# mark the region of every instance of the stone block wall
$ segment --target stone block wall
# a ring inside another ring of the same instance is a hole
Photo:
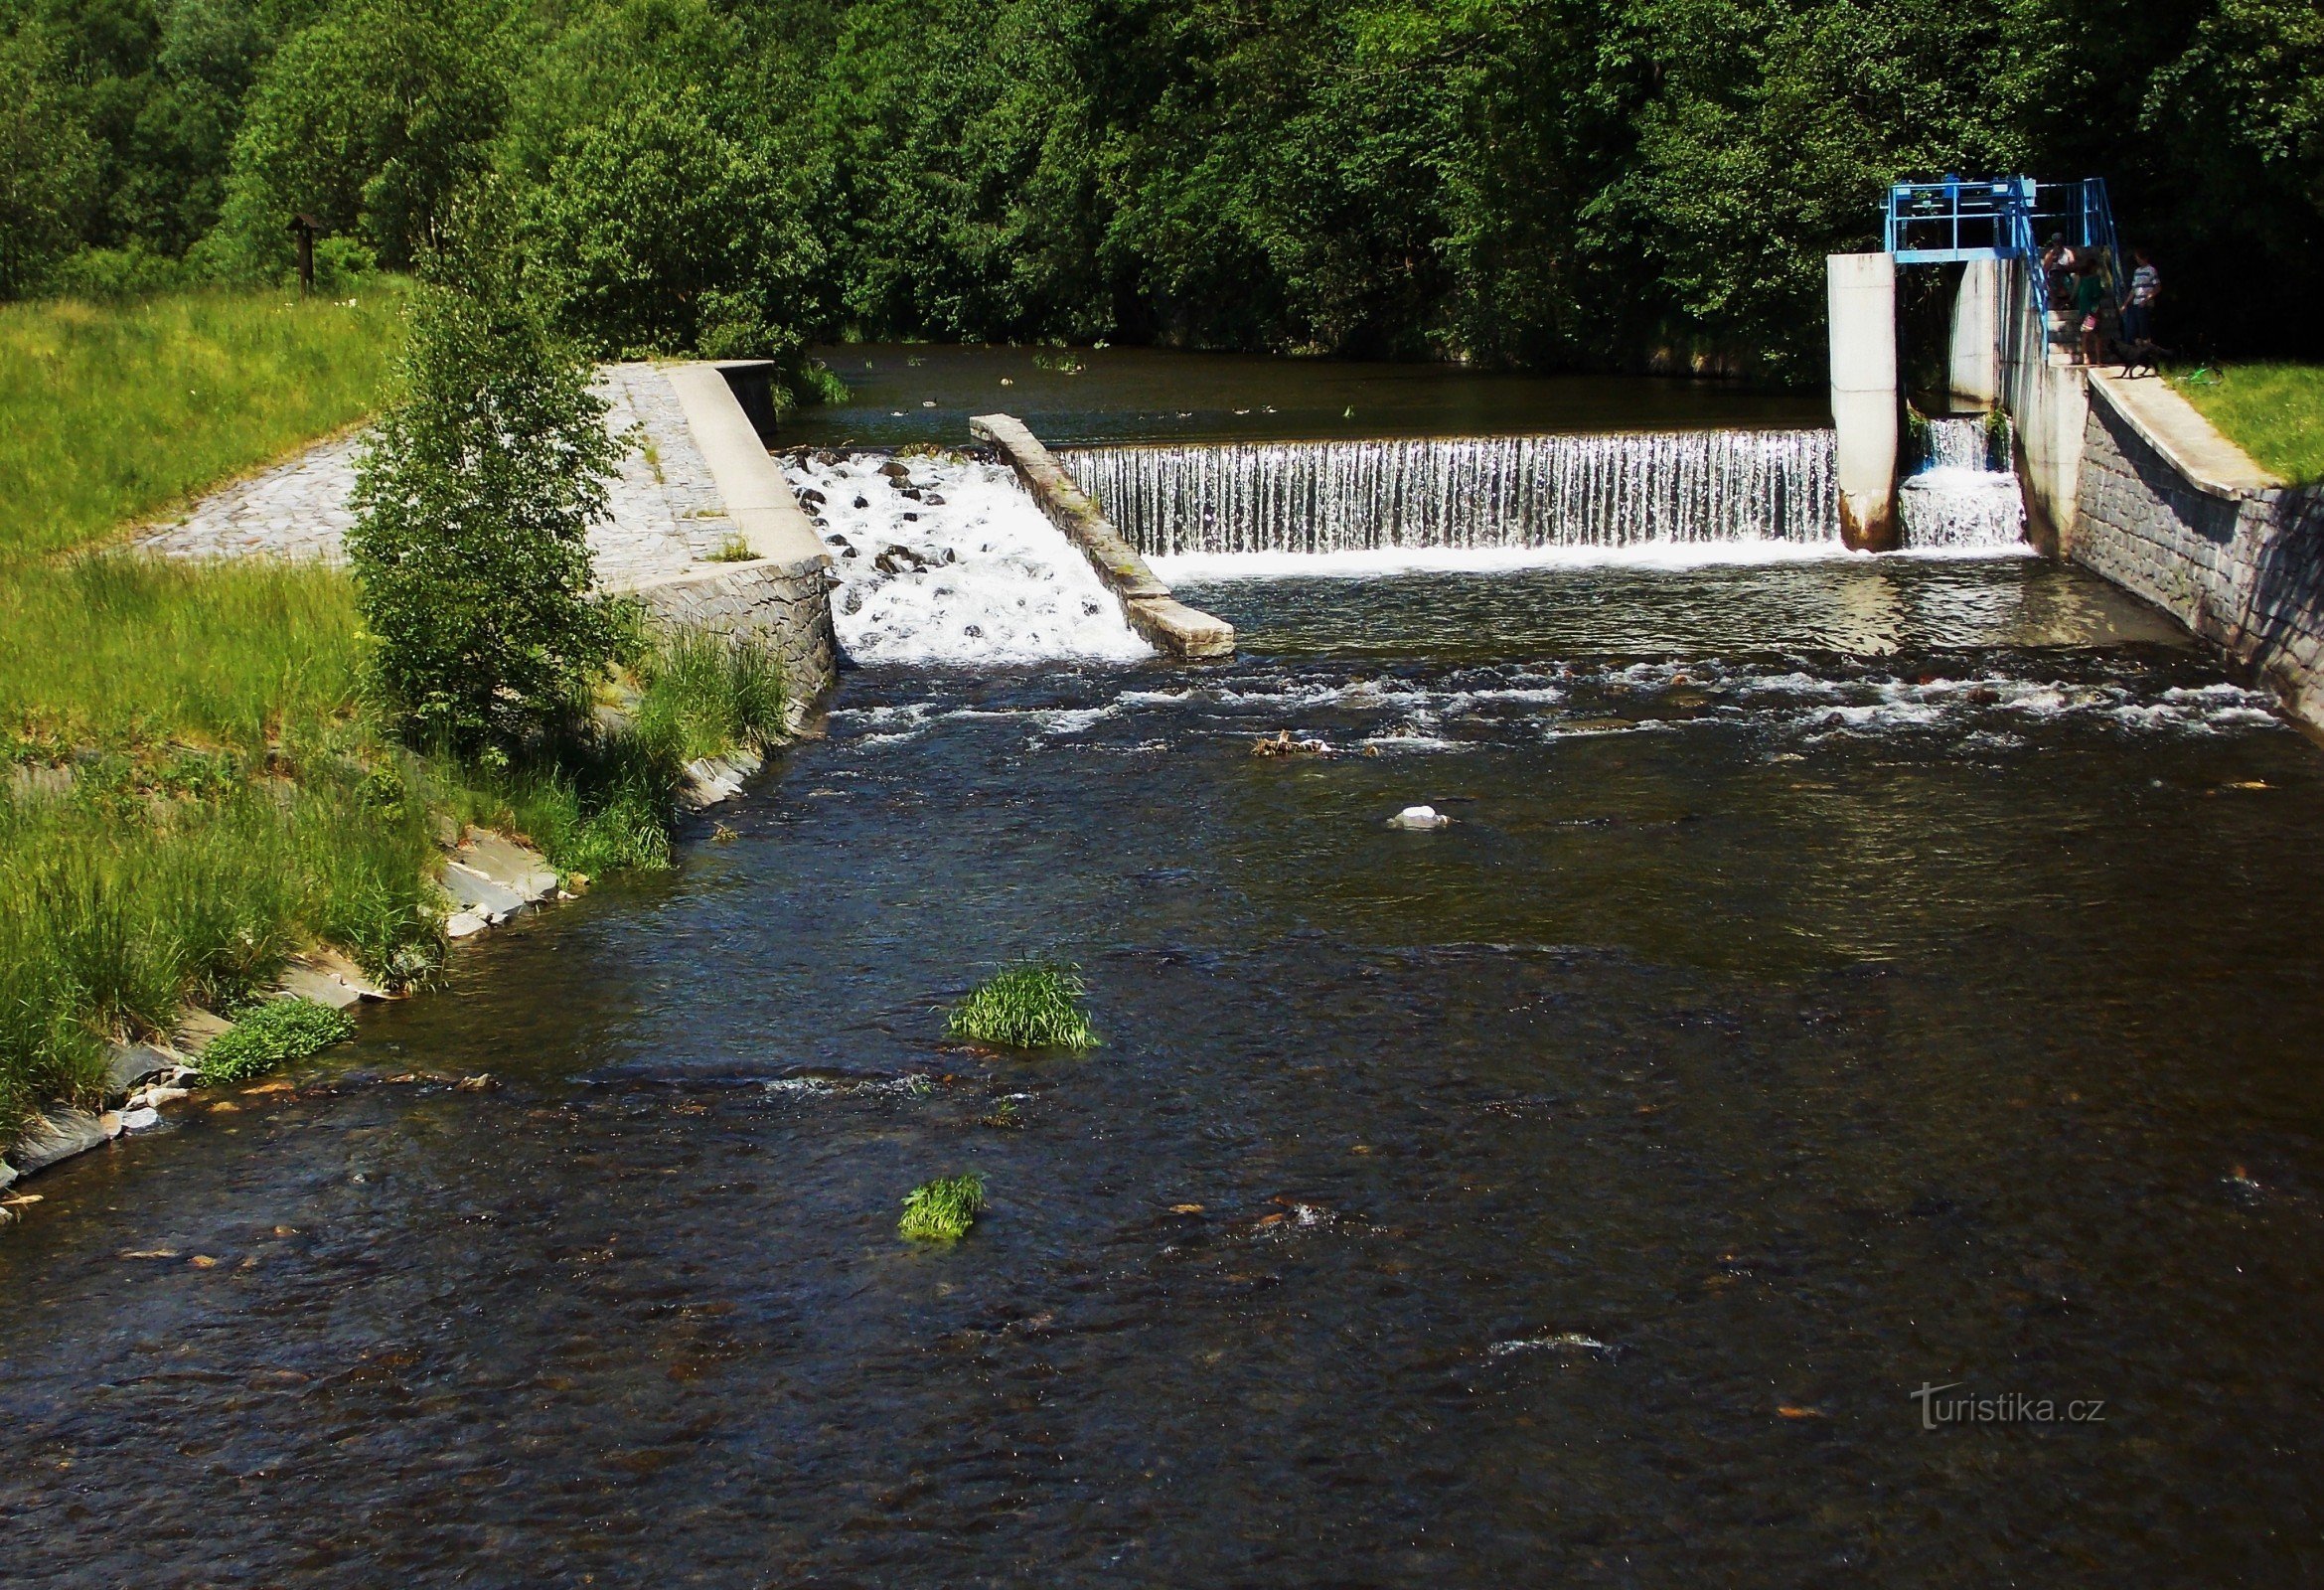
[[[2071,558],[2155,604],[2262,675],[2301,719],[2324,727],[2324,487],[2224,491],[2198,484],[2106,402],[2089,405],[2081,457],[2075,526],[2067,548]]]
[[[697,628],[731,637],[754,636],[771,642],[780,658],[785,676],[787,727],[795,733],[837,677],[837,650],[829,595],[830,573],[821,559],[792,562],[764,559],[719,565],[635,586],[631,593],[645,605],[650,624]]]

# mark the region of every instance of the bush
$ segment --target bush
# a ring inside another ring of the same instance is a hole
[[[182,290],[194,284],[198,273],[184,261],[156,251],[140,241],[134,240],[121,248],[85,248],[62,260],[50,272],[43,286],[50,295],[95,302],[124,302]]]
[[[1072,968],[1030,961],[1007,968],[978,988],[951,1013],[948,1030],[952,1035],[975,1041],[1024,1048],[1091,1048],[1099,1041],[1079,1003],[1085,988]]]
[[[355,1024],[343,1012],[297,997],[265,1002],[245,1012],[229,1031],[217,1036],[200,1057],[198,1069],[205,1084],[235,1082],[320,1051],[355,1034]]]
[[[575,713],[610,666],[620,638],[619,610],[595,593],[586,528],[606,510],[605,484],[620,455],[604,424],[606,404],[589,391],[592,368],[578,353],[553,338],[498,266],[467,270],[465,284],[425,286],[414,298],[400,397],[384,413],[361,460],[348,551],[373,636],[378,680],[414,742],[472,752],[491,746],[510,748]]]
[[[958,1240],[970,1230],[986,1201],[984,1176],[971,1173],[933,1180],[913,1190],[904,1201],[898,1231],[905,1239],[949,1242]]]

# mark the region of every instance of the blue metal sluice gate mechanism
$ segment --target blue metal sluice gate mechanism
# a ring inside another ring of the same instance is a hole
[[[2054,237],[2075,247],[2101,250],[2110,258],[2117,255],[2117,242],[2103,178],[2044,184],[2025,176],[1973,180],[1950,175],[1936,181],[1895,183],[1888,192],[1884,244],[1899,264],[1942,263],[1981,259],[2037,257]]]

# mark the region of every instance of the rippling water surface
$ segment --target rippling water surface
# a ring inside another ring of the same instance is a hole
[[[11,1584],[2295,1584],[2319,1568],[2324,1185],[2315,1042],[2324,996],[2305,932],[2324,889],[2324,761],[2253,697],[2098,585],[2045,562],[1888,559],[1747,566],[1193,582],[1244,634],[1234,663],[849,675],[823,739],[793,749],[669,878],[604,889],[460,955],[448,990],[381,1012],[328,1063],[43,1178],[33,1217],[0,1237],[0,1499]],[[1078,960],[1106,1045],[1086,1057],[1000,1058],[947,1044],[941,1011],[989,965],[1028,951]],[[914,1250],[892,1234],[901,1195],[929,1175],[971,1168],[991,1179],[990,1214],[957,1249]],[[1916,1387],[2104,1402],[2101,1421],[1922,1426]],[[1284,727],[1345,754],[1258,759],[1251,742]],[[1457,819],[1434,835],[1383,826],[1420,800]],[[441,1079],[490,1070],[499,1090],[456,1093]],[[1009,1095],[1022,1127],[983,1124]]]

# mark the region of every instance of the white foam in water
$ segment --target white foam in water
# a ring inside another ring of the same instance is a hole
[[[1837,542],[1738,541],[1496,548],[1419,546],[1317,553],[1275,552],[1195,553],[1150,556],[1150,565],[1164,582],[1279,578],[1289,576],[1353,577],[1412,572],[1488,573],[1532,568],[1616,566],[1681,569],[1712,566],[1858,558]]]
[[[910,483],[943,499],[935,504],[905,496],[897,482],[879,472],[883,458],[859,457],[829,464],[808,460],[785,465],[793,488],[822,492],[824,503],[811,505],[842,581],[832,600],[835,628],[843,649],[857,662],[963,666],[1006,665],[1058,660],[1137,661],[1154,655],[1129,625],[1117,598],[1006,469],[982,463],[910,458]],[[911,559],[889,556],[890,570],[877,565],[889,549],[901,549]]]
[[[1984,419],[1934,419],[1928,422],[1928,462],[1901,484],[1898,505],[1907,550],[2006,550],[2024,544],[2025,519],[2022,494],[2013,473],[1987,468],[1990,443]]]

